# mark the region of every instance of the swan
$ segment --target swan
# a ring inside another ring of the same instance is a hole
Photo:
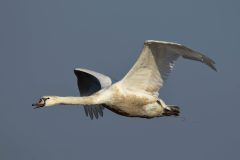
[[[48,96],[44,96],[35,103],[31,105],[37,108],[48,107],[58,105],[82,105],[87,116],[89,115],[91,119],[101,117],[103,116],[103,109],[106,108],[114,112],[123,116],[133,117],[150,118],[168,116],[178,116],[180,113],[180,108],[176,105],[167,105],[163,100],[159,98],[159,91],[166,80],[169,74],[172,70],[177,59],[180,57],[201,62],[207,65],[216,72],[217,70],[214,65],[214,61],[206,56],[183,45],[177,43],[153,40],[146,40],[139,57],[136,62],[127,74],[123,78],[122,80],[112,84],[111,78],[103,74],[83,68],[76,68],[74,72],[77,78],[78,86],[81,96],[82,97],[70,97]]]

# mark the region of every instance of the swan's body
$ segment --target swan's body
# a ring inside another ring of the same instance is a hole
[[[67,105],[83,105],[85,110],[86,115],[90,115],[91,119],[95,116],[97,118],[103,115],[103,108],[107,108],[112,111],[121,115],[132,117],[138,117],[149,118],[174,115],[177,116],[179,113],[179,108],[176,106],[169,106],[164,103],[164,101],[158,98],[158,93],[168,75],[173,68],[174,64],[178,57],[182,56],[184,58],[199,61],[206,64],[216,71],[214,65],[214,61],[200,53],[199,53],[179,44],[175,43],[149,40],[144,43],[144,47],[136,63],[123,79],[112,85],[111,79],[105,75],[85,69],[75,69],[75,73],[78,79],[78,86],[82,97],[69,97],[47,96],[43,96],[38,103],[34,104],[38,107],[44,107],[62,104]]]

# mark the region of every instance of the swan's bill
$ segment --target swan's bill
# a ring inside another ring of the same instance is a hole
[[[46,103],[46,100],[51,98],[40,98],[37,102],[32,104],[32,106],[35,106],[34,109],[44,107]]]

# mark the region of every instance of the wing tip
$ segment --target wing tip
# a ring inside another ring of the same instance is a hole
[[[78,71],[82,69],[80,68],[74,68],[74,71]]]
[[[88,117],[89,116],[92,121],[94,118],[97,119],[100,117],[103,117],[103,111],[104,107],[100,106],[84,106],[85,115]]]
[[[208,57],[207,56],[203,56],[202,60],[203,62],[204,63],[210,67],[212,69],[217,72],[217,68],[215,66],[216,62],[215,64],[215,61],[214,61]]]
[[[74,71],[80,71],[84,72],[89,71],[88,69],[80,68],[74,68]]]

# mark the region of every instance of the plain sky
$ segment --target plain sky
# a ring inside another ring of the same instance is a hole
[[[159,159],[200,160],[207,159],[212,160],[239,159],[240,145],[240,95],[239,55],[240,37],[240,0],[166,0],[152,1],[134,0],[109,1],[71,0],[0,0],[0,132],[0,160],[41,160],[110,159],[118,160],[127,159]],[[78,96],[77,81],[72,69],[76,67],[88,68],[111,76],[115,81],[121,79],[134,63],[146,39],[171,41],[183,44],[203,53],[215,60],[218,72],[214,72],[206,66],[194,61],[179,59],[175,69],[162,89],[159,96],[169,104],[175,104],[181,107],[181,118],[170,117],[150,119],[130,118],[120,116],[104,109],[104,117],[97,120],[92,120],[84,114],[82,106],[59,106],[43,109],[33,110],[31,104],[44,95]]]

